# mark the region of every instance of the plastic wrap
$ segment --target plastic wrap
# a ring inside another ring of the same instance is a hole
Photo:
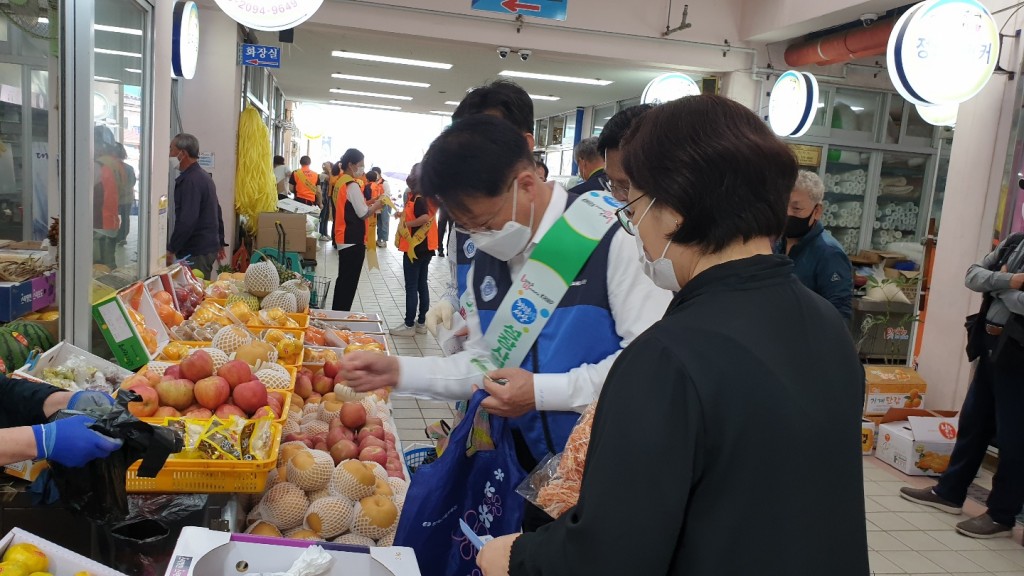
[[[578,501],[596,406],[596,401],[585,410],[569,437],[565,449],[561,454],[545,458],[517,489],[519,494],[554,518],[558,518],[566,511],[575,506]]]
[[[113,372],[107,373],[103,369],[92,366],[90,360],[78,355],[72,355],[61,366],[53,368],[46,368],[42,370],[41,379],[54,386],[71,391],[88,390],[99,391],[110,394],[119,387],[123,379],[121,375]]]
[[[267,573],[249,573],[244,576],[321,576],[329,573],[331,569],[334,559],[319,545],[308,547],[299,558],[295,561],[287,572]]]

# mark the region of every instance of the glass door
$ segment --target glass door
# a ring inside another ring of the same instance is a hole
[[[921,228],[929,206],[924,204],[928,164],[928,157],[923,155],[883,152],[881,156],[881,168],[871,240],[872,248],[879,250],[888,250],[891,244],[908,243],[919,243]]]
[[[864,205],[869,183],[871,153],[853,148],[830,147],[827,154],[824,177],[825,191],[822,220],[825,227],[842,246],[848,254],[856,254],[859,250],[864,220]]]

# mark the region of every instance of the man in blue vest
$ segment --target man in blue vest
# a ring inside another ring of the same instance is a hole
[[[444,207],[470,236],[472,267],[467,276],[467,293],[464,297],[468,335],[464,351],[448,357],[407,358],[355,352],[342,358],[342,375],[354,389],[363,391],[396,385],[396,392],[460,401],[470,396],[474,387],[485,388],[491,396],[482,405],[490,413],[511,418],[520,462],[529,471],[548,453],[561,453],[580,412],[598,397],[608,371],[622,349],[660,318],[673,295],[651,283],[642,272],[635,240],[619,228],[610,224],[560,300],[548,302],[546,323],[518,366],[507,366],[485,374],[478,366],[479,360],[496,361],[490,323],[504,311],[505,296],[535,292],[536,287],[525,281],[524,268],[535,249],[554,228],[568,209],[582,197],[568,194],[558,183],[541,183],[527,142],[516,127],[494,115],[480,114],[455,122],[430,147],[420,168],[422,193]],[[591,204],[604,201],[596,191],[585,196]],[[530,507],[523,528],[531,528]]]

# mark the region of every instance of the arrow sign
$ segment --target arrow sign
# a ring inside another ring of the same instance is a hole
[[[505,0],[500,3],[505,9],[514,14],[520,11],[535,12],[541,12],[541,6],[536,4],[530,4],[522,3],[517,0]]]
[[[248,44],[240,44],[238,52],[238,63],[244,66],[249,66],[269,68],[280,68],[281,51],[280,47]]]
[[[471,0],[471,8],[474,10],[492,12],[505,15],[514,14],[522,14],[537,18],[565,21],[566,17],[568,0]]]

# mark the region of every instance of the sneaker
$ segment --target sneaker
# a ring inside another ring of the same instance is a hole
[[[428,331],[424,323],[416,323],[415,326],[415,332],[418,334],[426,334]]]
[[[389,332],[392,336],[407,337],[414,337],[417,331],[416,327],[412,326],[407,326],[403,324],[399,327],[391,328]]]
[[[944,499],[935,494],[931,487],[918,489],[907,487],[900,488],[900,495],[905,499],[923,505],[927,506],[952,514],[957,515],[962,513],[962,507]]]
[[[321,234],[318,240],[320,242],[326,242],[330,241],[330,237],[329,237],[325,235]]]
[[[962,522],[956,524],[956,531],[961,534],[972,538],[985,539],[1010,536],[1012,533],[1012,527],[1003,525],[996,522],[986,513]]]

